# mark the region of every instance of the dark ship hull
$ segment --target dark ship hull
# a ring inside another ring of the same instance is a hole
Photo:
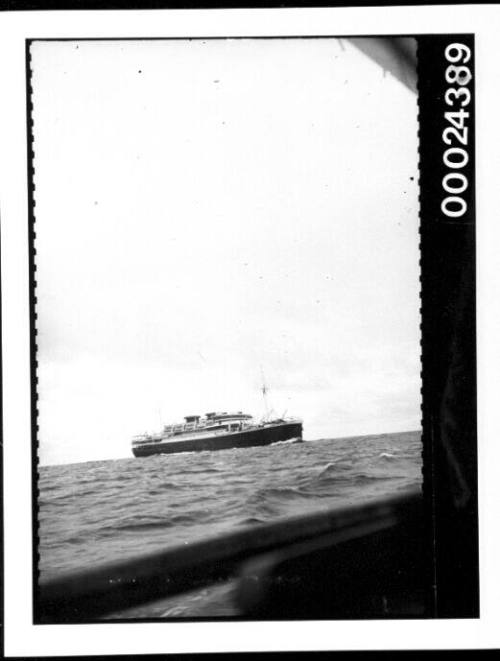
[[[240,448],[266,445],[295,438],[302,439],[302,423],[293,421],[258,426],[240,431],[207,435],[183,440],[181,434],[179,440],[171,439],[149,443],[133,447],[132,450],[135,457],[142,457],[157,454],[165,454],[187,452],[213,451],[234,448]]]

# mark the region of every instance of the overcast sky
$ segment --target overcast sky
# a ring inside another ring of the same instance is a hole
[[[276,413],[303,417],[305,439],[410,430],[420,428],[417,96],[346,40],[312,40],[250,40],[34,43],[32,50],[35,156],[40,458],[43,464],[129,456],[132,435],[211,410],[244,410],[259,417],[264,412],[260,392],[262,366],[270,389],[269,400]]]

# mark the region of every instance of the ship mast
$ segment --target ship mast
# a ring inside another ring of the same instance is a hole
[[[263,396],[265,415],[265,419],[266,421],[269,417],[269,411],[267,399],[267,395],[268,389],[265,382],[265,379],[262,367],[261,366],[262,384],[261,391]]]

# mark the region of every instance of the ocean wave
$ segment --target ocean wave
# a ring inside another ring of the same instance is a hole
[[[69,537],[62,539],[60,543],[71,546],[81,545],[81,544],[85,545],[88,541],[87,537],[89,536],[82,534],[76,534]]]
[[[353,462],[345,459],[346,458],[341,458],[334,461],[329,462],[321,467],[318,473],[318,476],[328,475],[334,472],[339,472],[351,471],[353,468]]]
[[[266,487],[260,489],[254,494],[252,496],[250,500],[253,502],[258,502],[269,499],[276,499],[280,500],[301,497],[306,497],[309,495],[297,487]]]
[[[177,471],[176,470],[176,475],[189,474],[212,473],[219,473],[223,471],[217,468],[209,467],[205,468],[201,467],[199,468],[187,468]]]
[[[302,507],[297,502],[304,503],[311,500],[312,496],[308,492],[296,487],[264,487],[259,489],[240,502],[239,507],[239,513],[244,515],[243,520],[251,520],[261,521],[264,516],[266,521],[273,517],[281,516],[287,513],[291,507]]]
[[[134,532],[158,529],[168,529],[177,526],[190,525],[200,522],[202,513],[199,511],[189,513],[175,514],[170,516],[158,517],[151,516],[146,518],[138,516],[120,520],[114,523],[103,526],[98,530],[98,535],[109,536],[113,536],[118,532]]]
[[[322,487],[335,485],[340,486],[359,485],[371,482],[384,481],[391,480],[400,476],[389,475],[371,474],[360,472],[355,472],[335,474],[324,470],[318,474],[315,478],[311,479],[308,486],[314,488],[318,486]]]
[[[47,493],[51,493],[53,491],[58,491],[62,488],[60,484],[55,484],[51,485],[49,484],[45,484],[44,481],[40,481],[39,490],[45,494]]]
[[[89,496],[95,496],[96,492],[96,488],[75,491],[66,486],[58,489],[61,493],[53,495],[47,498],[39,498],[38,502],[40,506],[47,506],[52,505],[63,506],[72,504],[72,501],[79,501],[82,497]],[[44,495],[47,494],[47,490],[43,490]]]
[[[237,522],[237,525],[245,526],[248,525],[259,525],[267,522],[266,521],[266,520],[262,518],[255,516],[251,516],[244,518]]]
[[[399,476],[385,475],[372,475],[361,473],[354,476],[353,479],[354,483],[359,484],[363,483],[385,481],[392,480]]]
[[[155,488],[151,488],[146,491],[149,495],[159,495],[167,491],[177,491],[183,489],[183,485],[180,485],[176,483],[166,482],[161,484],[153,486]]]
[[[119,482],[124,482],[137,479],[136,478],[136,474],[134,473],[122,473],[112,478],[111,482],[116,482],[121,483]]]
[[[166,519],[166,520],[159,522],[147,522],[131,524],[118,524],[106,527],[105,527],[99,531],[101,535],[115,534],[117,531],[124,532],[136,532],[140,531],[143,532],[156,529],[166,529],[171,528],[177,524],[178,522]]]
[[[211,536],[235,527],[258,525],[286,516],[389,495],[421,483],[421,445],[393,434],[380,439],[340,440],[333,442],[304,442],[285,449],[294,439],[269,446],[213,452],[152,456],[146,460],[132,459],[48,467],[39,482],[39,499],[40,571],[57,574],[62,569],[78,569],[83,562],[100,563],[119,559],[124,554],[135,554],[148,546],[196,539],[201,535]]]
[[[286,440],[273,442],[271,445],[273,446],[288,445],[301,443],[305,442],[301,438],[297,437],[298,438],[294,438]]]

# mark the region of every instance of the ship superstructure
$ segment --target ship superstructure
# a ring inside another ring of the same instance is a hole
[[[266,445],[277,442],[293,439],[302,440],[302,421],[294,418],[276,418],[255,422],[251,415],[239,412],[208,412],[205,416],[193,415],[185,416],[183,423],[166,425],[160,433],[136,435],[132,441],[132,453],[137,457],[164,453],[191,452]]]

